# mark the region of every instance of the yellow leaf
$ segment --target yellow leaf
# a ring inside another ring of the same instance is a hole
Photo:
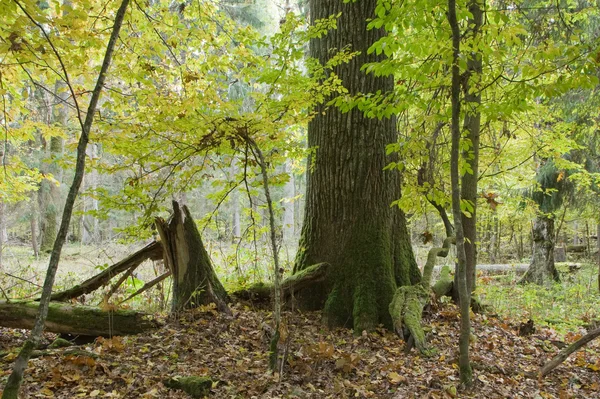
[[[54,392],[47,388],[42,388],[40,391],[40,393],[47,397],[54,397]]]
[[[100,391],[101,390],[95,390],[91,392],[90,393],[90,397],[97,397],[99,395]]]
[[[406,377],[398,374],[399,373],[394,372],[390,372],[387,376],[390,382],[394,383],[392,384],[397,384],[401,383],[406,382]]]

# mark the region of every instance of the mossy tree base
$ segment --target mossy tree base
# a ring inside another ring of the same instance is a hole
[[[520,281],[519,284],[532,283],[542,285],[547,283],[560,282],[560,276],[555,266],[554,255],[554,241],[555,231],[553,218],[542,215],[538,215],[534,223],[533,230],[533,250],[531,262],[527,271]]]
[[[429,356],[435,352],[427,347],[424,332],[422,326],[422,316],[423,310],[430,300],[430,283],[433,270],[435,263],[437,257],[446,257],[449,251],[450,245],[456,242],[454,237],[449,237],[445,239],[442,247],[434,247],[429,251],[427,261],[423,271],[423,277],[421,283],[415,285],[399,287],[396,291],[389,306],[389,312],[392,318],[394,330],[398,334],[408,342],[409,336],[417,349],[425,356]],[[449,278],[449,268],[446,277]]]

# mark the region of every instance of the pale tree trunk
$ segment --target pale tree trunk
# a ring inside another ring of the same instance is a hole
[[[6,222],[5,217],[5,203],[1,201],[0,202],[0,271],[4,270],[3,261],[4,244],[6,240],[5,234],[6,230],[5,225]]]
[[[600,292],[600,223],[598,223],[597,226],[596,241],[597,239],[597,260],[599,269],[598,272],[598,289]]]
[[[296,196],[295,188],[295,184],[291,161],[288,160],[285,165],[287,174],[288,174],[289,178],[284,187],[284,197],[287,201],[284,203],[283,226],[283,235],[284,243],[288,244],[294,239],[295,233],[295,216],[294,202],[292,199]]]
[[[82,129],[78,143],[74,177],[66,199],[60,226],[51,254],[48,268],[42,291],[38,312],[33,329],[15,361],[12,372],[9,377],[4,390],[2,399],[17,399],[24,372],[32,352],[39,344],[47,317],[52,290],[61,254],[67,235],[75,201],[80,188],[85,169],[85,157],[86,149],[97,106],[111,61],[113,51],[118,38],[129,0],[123,0],[116,14],[112,31],[96,84],[92,92],[89,105],[84,120],[81,112],[77,115]],[[21,5],[16,3],[21,12],[26,15],[37,28],[42,31],[44,37],[49,38],[44,26],[33,19]],[[66,81],[79,111],[76,94],[70,83],[67,71],[62,67],[62,76]],[[59,53],[53,48],[54,56],[64,65]]]
[[[84,213],[82,217],[82,244],[90,244],[98,242],[99,236],[98,220],[95,216]],[[95,191],[97,187],[98,173],[94,167],[90,174],[84,179],[85,183],[85,189]],[[87,150],[87,155],[89,159],[94,159],[98,158],[98,153],[97,144],[91,144]],[[89,206],[85,211],[98,211],[98,200],[93,196],[88,200]]]
[[[555,237],[554,226],[554,219],[543,215],[538,215],[534,223],[533,230],[533,249],[531,262],[527,271],[519,283],[533,283],[541,285],[547,283],[561,281],[554,261],[554,241]]]
[[[31,239],[31,243],[34,256],[36,259],[39,257],[38,230],[38,221],[39,215],[37,203],[37,198],[31,198],[31,210],[30,221]]]
[[[236,243],[241,237],[241,220],[240,216],[241,212],[240,207],[240,198],[239,189],[236,187],[233,191],[231,196],[232,216],[232,242]],[[237,158],[234,157],[231,164],[231,178],[235,180],[238,172],[237,163]]]

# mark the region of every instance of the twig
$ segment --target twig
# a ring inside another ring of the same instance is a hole
[[[42,286],[38,284],[28,280],[11,274],[6,272],[4,272],[4,274],[11,277],[28,283],[36,286],[40,288],[42,288]]]

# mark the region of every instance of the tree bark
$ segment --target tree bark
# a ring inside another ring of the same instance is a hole
[[[355,108],[347,112],[323,105],[319,107],[308,127],[308,147],[317,149],[309,158],[305,214],[294,271],[296,273],[318,263],[326,262],[332,266],[331,277],[324,282],[303,291],[297,298],[299,307],[315,309],[324,306],[324,321],[330,326],[352,326],[356,333],[372,329],[381,324],[392,327],[388,307],[396,287],[394,278],[408,281],[402,276],[394,276],[394,255],[398,261],[413,254],[393,253],[398,240],[409,240],[400,226],[394,227],[396,209],[390,208],[391,202],[398,198],[397,171],[382,171],[389,161],[386,157],[385,146],[396,140],[395,118],[366,118],[362,111]],[[367,19],[373,17],[377,0],[364,0],[346,3],[341,0],[310,0],[311,22],[342,12],[336,28],[322,37],[311,40],[309,53],[323,64],[332,56],[332,51],[350,47],[350,51],[361,51],[348,63],[337,66],[334,71],[342,80],[350,97],[362,93],[388,92],[393,90],[393,76],[377,77],[360,70],[366,62],[380,61],[382,57],[367,53],[367,49],[385,33],[380,29],[367,30]],[[404,219],[398,218],[396,223],[402,223]]]
[[[448,0],[448,19],[452,34],[452,46],[453,50],[452,65],[451,96],[452,109],[451,128],[452,135],[450,171],[452,190],[452,207],[455,224],[457,260],[457,273],[456,284],[458,291],[461,320],[460,324],[459,345],[459,373],[461,385],[470,386],[473,382],[473,375],[469,355],[470,333],[470,299],[471,293],[468,281],[467,258],[465,244],[465,234],[463,228],[463,220],[461,206],[461,191],[459,176],[459,152],[461,136],[459,123],[460,123],[461,102],[460,93],[460,70],[459,63],[461,38],[456,13],[456,0]]]
[[[481,91],[477,89],[478,83],[481,79],[482,69],[482,55],[476,51],[472,51],[468,54],[467,63],[467,68],[462,77],[463,81],[462,86],[465,112],[463,127],[466,133],[465,139],[470,145],[463,152],[462,157],[473,173],[466,172],[461,179],[461,199],[472,204],[473,208],[469,217],[465,213],[461,215],[465,240],[466,267],[467,273],[467,284],[469,292],[473,292],[476,286],[477,242],[477,203],[478,171],[480,136],[481,114],[479,108],[481,104]],[[475,43],[479,40],[481,28],[483,24],[483,11],[481,7],[481,0],[470,0],[468,4],[469,10],[473,17],[468,20],[469,28],[464,36],[473,44],[473,48],[477,49]]]
[[[105,311],[94,307],[76,306],[60,303],[52,303],[49,307],[48,315],[45,321],[45,330],[56,333],[66,333],[76,335],[105,336],[125,335],[136,334],[159,326],[156,322],[148,318],[146,314],[129,310],[117,310]],[[22,329],[30,329],[34,328],[37,311],[39,304],[35,302],[12,302],[0,301],[0,325],[4,327]]]
[[[45,178],[40,185],[40,200],[41,230],[40,251],[44,253],[50,253],[57,236],[59,212],[61,201],[61,197],[60,188],[57,184],[60,178],[60,170],[56,163],[55,157],[62,155],[63,143],[62,138],[56,137],[50,138],[50,148],[48,153],[50,160],[43,168],[45,173],[50,173],[55,181]]]
[[[43,331],[48,311],[52,289],[61,254],[67,235],[75,201],[85,172],[85,153],[97,106],[111,61],[115,45],[118,38],[129,0],[122,0],[116,15],[110,38],[96,84],[92,92],[89,105],[84,120],[80,110],[74,90],[70,83],[69,76],[60,55],[52,43],[43,25],[33,19],[22,5],[17,2],[18,7],[29,19],[35,25],[41,30],[51,46],[53,52],[61,66],[62,77],[69,87],[78,111],[78,117],[81,127],[81,133],[78,143],[74,178],[68,193],[63,212],[61,223],[51,254],[34,327],[19,354],[16,360],[3,392],[2,399],[17,399],[24,372],[32,352],[38,345]]]
[[[215,273],[208,254],[204,246],[195,222],[186,206],[181,206],[173,200],[173,214],[168,222],[161,218],[157,218],[155,222],[163,245],[165,265],[169,268],[173,277],[173,292],[172,311],[177,312],[187,308],[192,308],[202,305],[214,303],[219,311],[230,313],[227,305],[228,297],[226,292]]]
[[[5,239],[5,203],[0,200],[0,271],[4,270],[3,269],[3,255]]]
[[[597,247],[597,254],[598,272],[598,276],[597,281],[598,285],[598,289],[600,292],[600,223],[597,223],[597,231],[596,235]]]
[[[31,244],[33,252],[35,259],[38,259],[39,255],[38,232],[38,211],[37,200],[35,198],[31,198],[31,204],[32,202],[30,220],[31,240]]]
[[[533,250],[531,262],[527,271],[519,283],[533,283],[541,285],[549,282],[560,281],[560,278],[554,262],[554,240],[555,236],[554,229],[554,219],[544,215],[538,215],[534,223],[533,230]]]

